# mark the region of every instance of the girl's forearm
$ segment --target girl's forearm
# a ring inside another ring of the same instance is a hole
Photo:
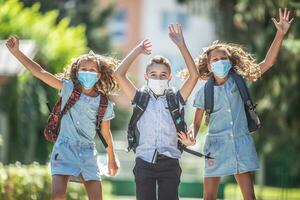
[[[284,36],[285,35],[281,34],[277,31],[274,39],[268,51],[264,60],[260,63],[261,71],[262,74],[272,67],[275,63],[276,60],[282,43]]]
[[[13,53],[13,54],[25,68],[29,70],[34,76],[36,76],[40,73],[44,71],[44,70],[40,65],[29,58],[24,54],[23,53],[23,52],[19,50]]]

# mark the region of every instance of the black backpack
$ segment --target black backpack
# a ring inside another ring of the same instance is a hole
[[[244,79],[239,75],[238,75],[234,69],[232,69],[229,74],[234,80],[237,86],[239,92],[244,103],[244,106],[248,124],[248,128],[250,132],[255,132],[258,128],[262,127],[258,116],[256,112],[256,108],[257,104],[253,103],[253,102],[250,96],[248,88]],[[210,115],[213,111],[214,103],[214,78],[212,77],[210,78],[209,78],[204,87],[204,96],[205,94],[204,102],[205,112],[206,110],[205,117],[205,122],[208,126]]]
[[[127,136],[128,142],[128,151],[132,150],[135,152],[137,145],[138,147],[140,133],[137,128],[137,123],[145,111],[149,102],[150,96],[148,89],[141,89],[143,90],[137,91],[132,103],[135,107],[133,109],[133,113],[128,126]],[[186,104],[179,93],[175,93],[173,89],[167,89],[166,92],[166,97],[169,110],[177,131],[177,133],[181,131],[187,133],[187,128],[186,124],[184,120],[184,109],[180,109],[179,102],[183,105]],[[214,159],[208,155],[205,155],[187,148],[187,147],[178,140],[178,148],[181,152],[184,151],[192,154],[199,157],[204,157],[210,159]]]

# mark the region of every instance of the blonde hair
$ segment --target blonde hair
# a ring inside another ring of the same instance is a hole
[[[210,53],[214,50],[218,49],[225,52],[227,54],[230,61],[233,67],[239,75],[240,75],[247,80],[257,80],[260,76],[261,78],[261,71],[259,66],[251,54],[245,52],[242,48],[242,47],[236,44],[220,42],[219,41],[215,41],[212,45],[205,49],[203,53],[200,55],[194,60],[197,68],[199,72],[199,79],[201,80],[205,80],[209,79],[212,75],[212,74],[213,73],[208,70],[209,59]],[[178,75],[183,78],[185,78],[189,75],[187,71],[181,71]]]
[[[170,72],[171,74],[171,67],[170,62],[167,58],[163,56],[157,55],[158,56],[154,56],[148,63],[146,67],[146,72],[148,71],[150,67],[154,64],[162,64],[166,66]]]
[[[98,81],[94,86],[94,89],[98,92],[108,95],[112,93],[117,87],[118,86],[116,81],[113,75],[114,70],[115,70],[119,63],[119,61],[111,57],[108,57],[96,54],[84,54],[74,59],[70,65],[65,68],[64,73],[59,74],[56,76],[62,79],[69,79],[73,81],[75,87],[81,87],[81,85],[78,80],[77,78],[77,74],[78,70],[80,64],[85,61],[89,61],[96,62],[98,66],[99,72],[101,74],[101,78]]]

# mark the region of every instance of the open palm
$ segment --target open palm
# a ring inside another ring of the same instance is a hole
[[[184,39],[181,26],[180,24],[176,24],[176,26],[172,24],[168,26],[169,30],[169,36],[170,38],[177,46],[185,44],[184,43]]]
[[[147,39],[143,40],[138,46],[139,50],[140,50],[140,52],[146,55],[150,55],[152,50],[151,49],[152,45],[150,41]]]
[[[278,32],[284,35],[287,33],[293,20],[294,20],[294,18],[290,19],[289,20],[290,16],[290,11],[288,11],[286,7],[284,10],[284,12],[283,13],[281,8],[279,8],[279,21],[278,21],[274,18],[272,18],[272,20]]]

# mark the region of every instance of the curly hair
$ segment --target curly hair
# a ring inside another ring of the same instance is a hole
[[[194,60],[197,68],[199,72],[199,80],[207,80],[212,76],[212,72],[208,71],[209,57],[211,52],[217,49],[225,52],[227,55],[233,67],[237,73],[247,80],[252,80],[256,81],[261,76],[261,72],[260,68],[251,54],[245,52],[242,47],[236,44],[220,42],[215,40],[212,45],[207,48],[205,48],[204,52],[195,59]],[[186,79],[189,75],[187,70],[183,70],[179,72],[178,71],[177,75],[182,78]]]
[[[82,62],[87,61],[91,61],[96,62],[99,68],[99,73],[101,74],[101,78],[98,81],[94,86],[95,91],[109,95],[118,87],[117,83],[113,75],[114,70],[115,70],[119,63],[119,61],[111,57],[104,56],[96,54],[90,54],[92,53],[88,54],[85,54],[78,57],[74,59],[70,65],[65,68],[64,73],[61,73],[56,76],[60,78],[61,79],[69,79],[73,82],[75,87],[81,87],[81,85],[77,78],[77,74],[79,66]]]
[[[207,80],[208,78],[212,76],[212,74],[208,69],[209,59],[210,53],[214,50],[218,49],[223,51],[227,54],[230,61],[233,67],[239,75],[240,75],[247,80],[257,80],[261,75],[261,71],[259,66],[251,54],[245,52],[242,48],[242,47],[236,44],[220,42],[219,41],[215,41],[212,45],[207,48],[199,57],[195,59],[195,63],[197,68],[199,71],[199,79],[203,80]]]

